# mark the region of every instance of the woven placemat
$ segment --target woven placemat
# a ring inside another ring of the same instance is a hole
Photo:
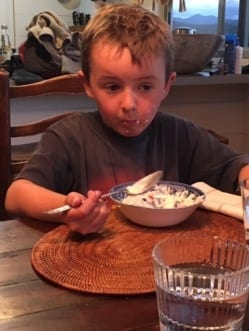
[[[202,226],[205,228],[209,223],[209,232],[213,230],[217,235],[218,222],[208,219],[207,212],[202,219],[201,224],[196,212],[190,219],[175,227],[156,229],[137,226],[126,219],[120,214],[118,210],[114,210],[111,214],[105,227],[101,233],[93,235],[82,235],[69,231],[66,226],[61,225],[44,235],[36,244],[33,248],[31,259],[33,267],[40,275],[53,282],[62,286],[76,291],[107,294],[137,294],[154,292],[155,290],[151,252],[155,244],[164,238],[186,234],[187,230],[196,231]],[[231,221],[226,226],[230,226],[232,232]],[[227,224],[222,222],[222,229]]]

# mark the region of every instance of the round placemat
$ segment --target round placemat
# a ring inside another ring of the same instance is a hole
[[[158,229],[141,227],[134,224],[126,219],[115,209],[112,213],[103,231],[97,234],[89,235],[81,235],[70,231],[65,225],[61,225],[44,235],[33,247],[31,259],[34,269],[41,275],[47,279],[57,284],[76,291],[107,294],[136,294],[154,292],[155,290],[152,260],[152,249],[157,242],[168,237],[183,235],[190,231],[199,231],[201,227],[217,234],[218,222],[208,218],[209,213],[202,213],[202,219],[198,218],[198,212],[193,215],[191,219],[175,227]],[[231,219],[226,226],[230,226]],[[222,222],[224,227],[226,223]]]

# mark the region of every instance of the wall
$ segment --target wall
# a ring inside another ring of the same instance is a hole
[[[220,84],[208,85],[178,86],[173,87],[168,97],[161,107],[161,110],[176,115],[189,119],[202,126],[208,129],[211,129],[229,138],[229,145],[237,151],[244,153],[249,153],[249,131],[248,122],[249,116],[248,112],[249,106],[249,75],[245,75],[241,77],[234,77],[248,80],[248,83],[244,84]]]
[[[72,14],[73,10],[69,10],[64,8],[58,1],[44,0],[40,1],[24,0],[14,0],[14,9],[15,25],[16,45],[18,46],[25,40],[26,36],[26,32],[25,28],[30,22],[33,16],[40,12],[49,10],[53,12],[58,15],[61,20],[69,26],[72,25]],[[88,14],[93,11],[94,6],[94,2],[88,0],[84,0],[86,1],[82,1],[81,7],[76,10],[83,11]]]
[[[30,22],[33,16],[40,12],[49,10],[52,11],[59,16],[60,19],[64,21],[68,25],[72,25],[72,14],[73,10],[69,10],[64,8],[58,1],[54,0],[45,0],[39,1],[35,0],[0,0],[0,24],[7,24],[9,28],[12,46],[18,48],[25,39],[26,37],[26,27]],[[86,13],[90,13],[94,12],[95,5],[93,1],[89,0],[81,0],[81,6],[76,10]]]
[[[13,0],[0,0],[0,9],[1,7],[0,14],[0,25],[8,25],[9,29],[10,37],[12,45],[14,46],[14,26],[13,7]]]
[[[64,8],[58,1],[54,0],[44,0],[40,1],[34,0],[0,0],[0,6],[1,10],[0,15],[0,24],[6,24],[9,26],[9,30],[11,39],[12,47],[18,48],[22,42],[26,39],[26,27],[32,19],[32,17],[40,12],[49,10],[53,12],[58,15],[61,20],[69,26],[73,25],[72,14],[73,10],[69,10]],[[74,10],[79,12],[83,12],[86,14],[93,14],[96,9],[96,3],[90,0],[81,0],[80,6]],[[157,0],[155,11],[159,14],[163,13],[162,7]],[[144,0],[143,4],[147,9],[151,9],[151,4],[152,0]],[[120,0],[120,2],[136,2],[136,0]],[[106,0],[109,2],[116,2],[116,0]],[[97,3],[98,4],[103,1],[99,0]]]

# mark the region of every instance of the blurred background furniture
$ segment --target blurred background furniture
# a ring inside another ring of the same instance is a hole
[[[31,142],[23,144],[18,144],[14,145],[12,142],[12,138],[17,137],[23,137],[39,135],[50,125],[72,113],[66,113],[60,114],[29,123],[12,127],[11,124],[11,99],[31,96],[32,97],[50,94],[83,94],[84,90],[78,74],[68,74],[55,77],[35,83],[17,86],[11,85],[8,72],[0,69],[0,149],[1,153],[0,164],[0,220],[6,218],[7,214],[4,208],[4,203],[6,191],[13,178],[21,169],[30,157],[36,146],[37,142]]]

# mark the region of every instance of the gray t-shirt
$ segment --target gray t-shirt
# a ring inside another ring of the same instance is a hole
[[[135,180],[149,173],[160,169],[164,170],[164,179],[191,184],[198,181],[203,181],[215,187],[228,192],[234,192],[237,186],[237,179],[238,173],[242,166],[249,164],[249,156],[236,153],[227,145],[221,143],[204,129],[187,120],[163,113],[158,113],[147,129],[137,137],[125,137],[116,133],[104,124],[98,111],[86,113],[78,113],[60,121],[50,127],[43,136],[31,160],[23,169],[17,178],[24,178],[44,187],[66,194],[72,191],[77,191],[85,194],[89,189],[99,189],[103,192],[107,192],[113,186],[119,183]]]

